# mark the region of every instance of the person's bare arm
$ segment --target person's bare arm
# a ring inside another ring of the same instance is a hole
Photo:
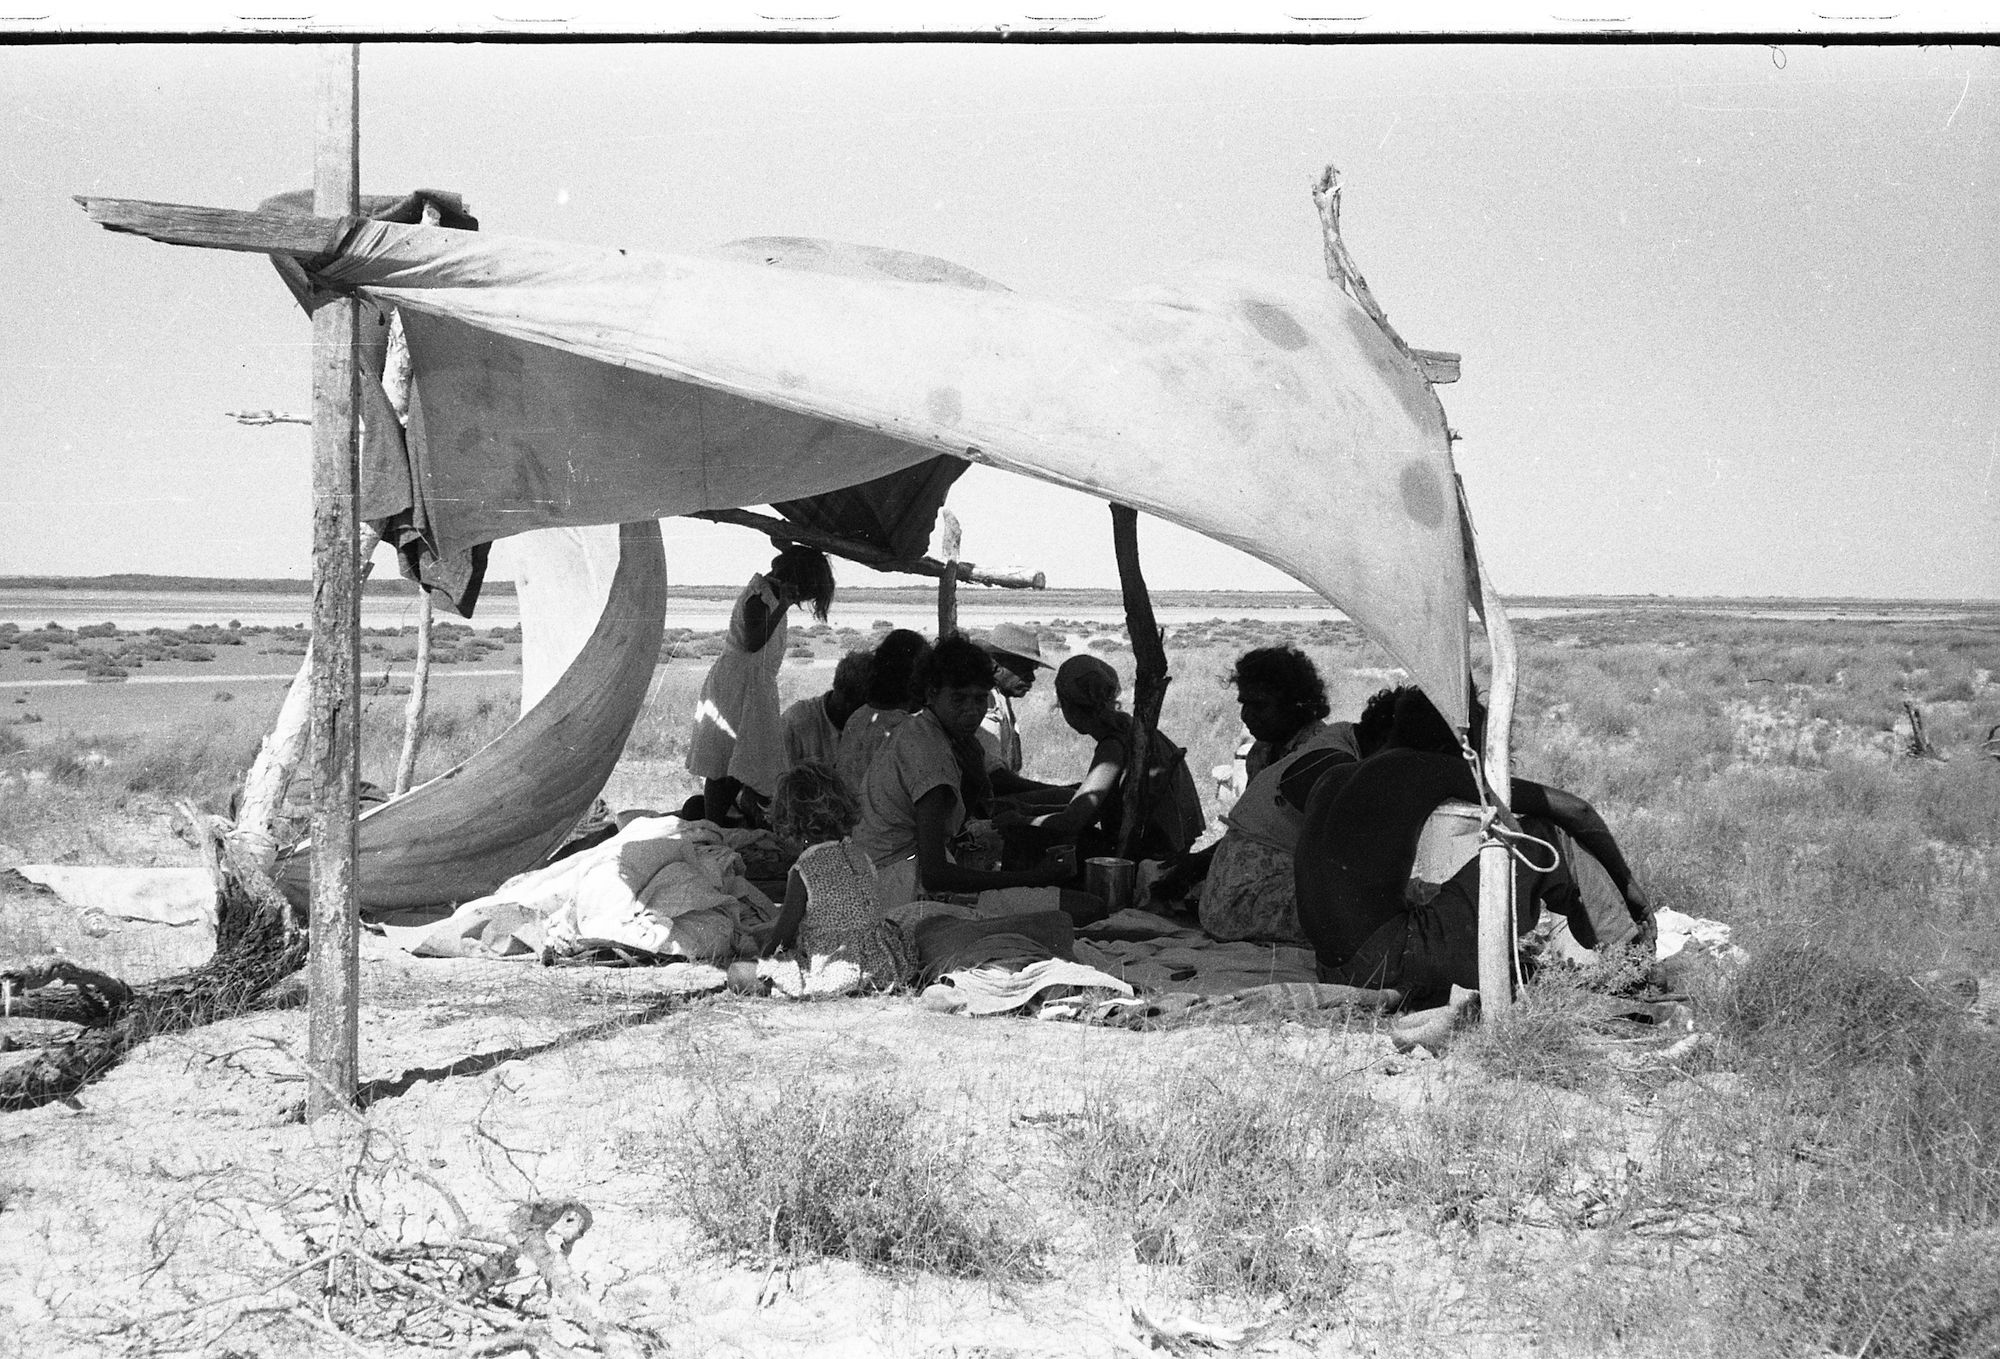
[[[1588,801],[1565,790],[1525,780],[1513,781],[1513,810],[1518,814],[1540,816],[1555,824],[1601,864],[1627,903],[1629,913],[1641,928],[1641,937],[1650,941],[1655,931],[1653,905],[1635,878],[1606,822]]]
[[[760,950],[760,957],[770,957],[781,948],[789,946],[793,942],[806,910],[808,898],[807,889],[795,867],[788,876],[785,898],[779,915],[765,937]]]
[[[746,603],[744,609],[744,628],[746,648],[752,652],[761,651],[769,641],[784,618],[787,606],[781,603],[774,608],[769,606],[761,596],[753,595]]]
[[[1107,742],[1099,746],[1090,770],[1065,803],[1057,810],[1023,819],[1023,823],[1049,832],[1066,841],[1072,841],[1097,818],[1105,802],[1123,775],[1122,748]]]
[[[1057,861],[1046,860],[1035,868],[1015,871],[984,871],[967,868],[952,862],[947,853],[949,819],[958,795],[950,787],[940,786],[924,794],[915,804],[918,872],[920,889],[929,892],[972,892],[1013,887],[1054,885],[1070,876],[1070,870]]]
[[[1163,902],[1177,900],[1185,896],[1194,885],[1203,881],[1207,875],[1215,852],[1215,845],[1188,854],[1171,862],[1150,887],[1149,894],[1154,902]]]
[[[987,771],[989,782],[996,796],[1033,802],[1053,798],[1058,806],[1067,796],[1070,786],[1049,784],[1027,778],[1008,769],[989,767]]]
[[[996,786],[996,801],[1004,803],[1011,809],[1021,812],[1026,816],[1060,809],[1068,803],[1077,790],[1077,784],[1065,785],[1049,785],[1032,787],[1016,792],[1003,792]]]

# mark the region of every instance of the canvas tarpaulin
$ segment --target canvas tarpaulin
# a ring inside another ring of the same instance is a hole
[[[538,527],[594,524],[795,500],[858,484],[947,453],[1122,502],[1244,550],[1332,599],[1409,669],[1451,719],[1464,721],[1467,678],[1467,574],[1444,414],[1413,361],[1333,282],[1212,264],[1119,300],[1055,300],[971,283],[950,265],[922,282],[891,273],[772,267],[752,257],[655,255],[363,221],[314,278],[402,308],[415,368],[409,456],[425,519],[441,554]]]

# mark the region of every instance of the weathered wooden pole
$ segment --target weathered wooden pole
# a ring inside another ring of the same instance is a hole
[[[1123,812],[1118,841],[1120,858],[1136,859],[1139,841],[1150,816],[1152,781],[1147,776],[1151,759],[1151,749],[1169,680],[1161,630],[1154,618],[1149,592],[1141,572],[1137,536],[1137,510],[1114,502],[1110,507],[1115,555],[1118,566],[1128,634],[1136,660],[1133,705],[1133,743],[1124,777]]]
[[[410,695],[406,705],[403,742],[392,784],[392,793],[398,797],[411,788],[422,739],[431,666],[433,607],[428,588],[419,581],[416,586],[418,606],[417,633]],[[407,431],[413,378],[413,365],[399,311],[392,312],[383,383],[384,392],[398,419]],[[423,225],[436,225],[441,217],[436,205],[426,202],[423,211]]]
[[[248,852],[259,868],[268,875],[275,861],[277,847],[274,823],[298,764],[305,757],[310,725],[313,660],[313,647],[309,636],[306,654],[293,678],[272,729],[260,745],[237,802],[237,820],[229,836],[240,851]],[[364,587],[373,565],[370,560],[382,537],[364,524],[357,535],[357,589]]]
[[[938,637],[943,638],[957,629],[957,613],[956,606],[957,572],[962,540],[961,527],[955,515],[947,509],[941,509],[939,515],[941,531],[941,553],[946,570],[938,579],[937,597]]]
[[[338,295],[320,302],[313,314],[313,560],[314,574],[310,698],[314,790],[311,817],[308,1063],[316,1078],[308,1095],[308,1116],[332,1112],[355,1097],[358,1061],[358,915],[356,903],[360,686],[357,560],[359,374],[355,354],[359,336],[358,301]],[[358,44],[339,44],[322,48],[315,156],[314,214],[326,218],[358,215]]]
[[[1491,683],[1482,765],[1490,798],[1502,816],[1511,821],[1511,732],[1517,680],[1517,659],[1511,626],[1498,595],[1479,558],[1461,486],[1461,514],[1469,564],[1475,574],[1480,619],[1488,640]],[[1509,848],[1490,835],[1479,850],[1480,880],[1477,954],[1482,1023],[1492,1024],[1515,998],[1516,920],[1513,867]]]
[[[433,626],[433,605],[428,589],[419,583],[417,632],[410,694],[405,710],[404,736],[392,788],[393,794],[399,796],[409,791],[412,785],[422,739],[430,674]]]

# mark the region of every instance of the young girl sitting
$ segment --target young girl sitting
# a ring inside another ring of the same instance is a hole
[[[868,855],[847,838],[857,819],[856,804],[832,768],[821,762],[811,760],[786,772],[778,780],[772,806],[772,829],[782,839],[807,846],[790,872],[783,908],[760,952],[766,957],[791,944],[800,964],[803,995],[841,994],[864,989],[891,989],[912,979],[916,970],[913,952],[898,927],[881,918],[877,898],[877,872]]]

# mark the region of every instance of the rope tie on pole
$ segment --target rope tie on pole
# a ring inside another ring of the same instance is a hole
[[[1472,774],[1480,805],[1480,853],[1493,846],[1503,847],[1511,859],[1537,874],[1553,872],[1561,863],[1561,854],[1556,846],[1525,831],[1510,810],[1497,805],[1477,754],[1470,743],[1469,732],[1460,730],[1457,734],[1461,755]],[[1516,990],[1523,982],[1519,950],[1509,947],[1509,974]],[[1539,864],[1531,856],[1530,845],[1546,851],[1546,863]]]

